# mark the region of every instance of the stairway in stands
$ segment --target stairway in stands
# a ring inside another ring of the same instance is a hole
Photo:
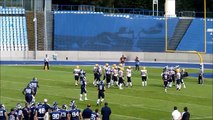
[[[193,19],[189,18],[180,18],[180,19],[176,27],[173,35],[171,39],[169,40],[168,45],[168,50],[176,50],[176,49],[181,41],[183,37],[188,29]]]
[[[42,12],[37,12],[37,26],[38,24],[37,29],[37,50],[44,50],[44,13]],[[26,13],[27,24],[28,36],[29,50],[35,50],[35,41],[34,32],[35,34],[34,29],[34,24],[33,20],[34,16],[33,17],[33,12],[29,11],[27,12]]]

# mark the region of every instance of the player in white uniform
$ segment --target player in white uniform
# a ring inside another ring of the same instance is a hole
[[[123,82],[123,78],[124,74],[123,76],[124,72],[123,74],[123,68],[119,68],[118,75],[119,79],[118,86],[119,84],[119,89],[124,89],[122,88]]]
[[[145,67],[143,67],[141,71],[142,82],[142,86],[147,86],[148,73]]]
[[[78,67],[77,65],[73,72],[75,81],[75,86],[77,86],[79,81],[79,77],[80,71],[79,65]]]
[[[126,70],[126,75],[127,79],[126,86],[127,88],[129,84],[132,88],[132,83],[131,76],[132,70],[130,65]]]
[[[180,69],[176,69],[176,89],[179,90],[181,89],[181,78]]]

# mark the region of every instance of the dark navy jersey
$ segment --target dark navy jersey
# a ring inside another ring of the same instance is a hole
[[[36,107],[35,106],[31,106],[29,111],[30,111],[29,115],[30,113],[30,120],[34,120],[34,116],[36,111]]]
[[[102,83],[98,85],[98,91],[105,91],[104,84]]]
[[[40,107],[39,105],[36,109],[37,113],[37,117],[39,118],[43,118],[45,115],[46,111],[44,106],[42,104]]]
[[[8,120],[17,120],[17,115],[14,113],[10,112],[8,115]]]
[[[58,111],[54,111],[48,114],[50,114],[50,120],[60,120],[60,115],[62,114]]]
[[[26,87],[23,91],[24,94],[27,95],[32,95],[33,93],[33,89],[28,86],[29,87]]]
[[[90,120],[97,120],[95,119],[100,118],[100,115],[98,113],[94,112],[91,114],[91,116]]]
[[[79,74],[81,80],[82,79],[86,77],[86,72],[82,70],[81,70]]]
[[[29,108],[25,106],[22,110],[23,111],[24,119],[27,120],[29,119]]]
[[[168,81],[170,78],[169,74],[165,73],[162,74],[162,78],[164,81]]]
[[[58,111],[61,113],[61,120],[67,120],[68,112],[67,110],[62,109]]]
[[[85,79],[82,79],[80,80],[81,88],[85,88],[86,87],[86,83]]]
[[[6,110],[5,110],[1,108],[0,109],[0,120],[6,120],[6,115],[5,117]]]
[[[50,105],[48,103],[44,103],[43,105],[44,107],[46,112],[50,109],[51,109]]]
[[[80,114],[81,111],[78,109],[73,109],[69,111],[70,116],[70,120],[79,120]]]
[[[21,109],[17,109],[15,112],[15,113],[19,119],[20,120],[21,119],[23,114],[23,110]]]
[[[38,88],[38,81],[36,80],[32,80],[31,82],[30,80],[29,87],[32,88]]]

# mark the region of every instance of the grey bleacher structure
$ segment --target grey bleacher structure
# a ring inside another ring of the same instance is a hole
[[[6,8],[0,7],[0,51],[28,51],[28,44],[26,23],[25,10],[26,9],[20,8],[16,8],[14,7],[10,8]]]

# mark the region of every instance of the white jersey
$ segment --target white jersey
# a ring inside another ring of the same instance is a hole
[[[174,110],[172,113],[172,120],[179,120],[180,117],[181,119],[181,114],[178,110]]]
[[[113,69],[112,73],[113,75],[113,76],[117,77],[118,75],[118,69]]]
[[[104,66],[104,70],[105,74],[111,74],[111,70],[110,66]]]
[[[80,70],[81,69],[75,68],[73,72],[75,76],[79,76]]]
[[[44,60],[44,62],[49,62],[49,58],[47,57],[45,57]]]
[[[126,69],[126,75],[127,77],[131,77],[131,74],[132,70],[130,69]]]
[[[118,72],[118,77],[123,77],[123,72],[124,71],[120,70]]]
[[[147,76],[147,70],[141,70],[141,76],[145,76],[143,77]]]
[[[176,77],[177,79],[181,79],[181,75],[178,71],[178,73],[176,73]]]

